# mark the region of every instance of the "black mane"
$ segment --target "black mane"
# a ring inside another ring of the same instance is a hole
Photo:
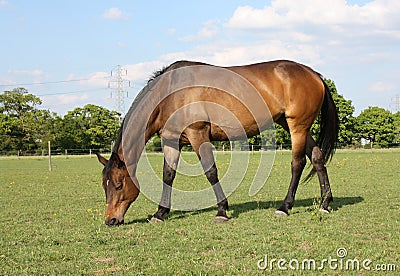
[[[165,66],[158,70],[154,72],[153,73],[148,80],[147,83],[148,84],[150,83],[163,74],[168,71],[176,69],[187,66],[196,65],[209,65],[204,63],[199,62],[195,62],[191,61],[181,60],[182,61],[177,61],[169,65]]]
[[[118,132],[118,135],[113,147],[112,152],[114,153],[118,153],[119,147],[122,141],[123,129],[124,122],[125,118],[122,122]]]
[[[134,100],[130,108],[125,116],[129,116],[130,113],[135,109],[137,105],[141,100],[149,91],[147,84],[138,94]],[[113,148],[112,151],[113,154],[118,154],[119,148],[122,142],[123,131],[124,127],[125,117],[121,124],[118,133],[118,135]],[[167,65],[169,66],[165,66],[158,70],[153,73],[152,74],[148,80],[147,83],[148,85],[158,77],[165,73],[171,66],[172,65]],[[107,171],[107,168],[104,169]]]
[[[147,82],[147,84],[151,83],[153,81],[158,77],[165,73],[168,69],[170,66],[169,64],[168,66],[164,66],[160,69],[152,73],[150,77]]]

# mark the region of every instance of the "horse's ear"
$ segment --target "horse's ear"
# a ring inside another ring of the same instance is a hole
[[[102,156],[101,156],[99,152],[97,152],[95,153],[100,163],[104,165],[105,166],[108,162],[108,160]]]
[[[113,162],[113,166],[117,167],[121,169],[124,167],[125,167],[125,163],[120,159],[118,154],[114,152],[113,152],[110,158],[110,160]]]

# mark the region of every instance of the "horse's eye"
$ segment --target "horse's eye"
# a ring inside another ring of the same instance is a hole
[[[114,189],[119,190],[121,190],[123,186],[124,185],[120,182],[118,182],[116,188]]]

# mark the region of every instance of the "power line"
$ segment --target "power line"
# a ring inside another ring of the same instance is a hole
[[[39,94],[35,96],[51,96],[56,95],[73,94],[85,92],[91,92],[95,91],[106,90],[106,88],[98,88],[96,89],[87,89],[74,91],[66,92],[57,92],[53,93]]]
[[[4,87],[11,86],[18,87],[34,85],[41,85],[52,84],[67,83],[74,82],[87,81],[95,79],[99,80],[109,78],[108,88],[85,89],[65,92],[52,92],[46,93],[36,94],[36,96],[50,96],[61,95],[74,94],[86,92],[101,91],[99,90],[111,89],[115,90],[114,97],[112,92],[111,94],[111,98],[115,98],[116,102],[116,110],[120,113],[122,117],[125,115],[125,98],[130,99],[128,96],[128,92],[123,87],[131,87],[130,81],[124,78],[127,74],[127,70],[122,67],[119,64],[115,69],[111,71],[111,76],[104,77],[90,78],[86,78],[66,80],[52,81],[42,82],[28,83],[6,84],[0,84],[0,87]]]
[[[34,85],[40,85],[51,84],[64,83],[75,82],[91,80],[93,78],[85,78],[83,79],[74,79],[70,80],[54,81],[42,82],[28,83],[10,84],[0,84],[0,86],[4,87],[11,86],[17,86]],[[101,78],[95,78],[98,79],[104,79],[107,77],[103,77]]]

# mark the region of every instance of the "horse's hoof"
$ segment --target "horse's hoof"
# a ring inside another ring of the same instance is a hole
[[[150,221],[149,219],[149,223],[153,224],[157,223],[161,223],[164,222],[164,221],[158,218],[154,217],[152,217]]]
[[[328,214],[330,213],[329,210],[328,210],[321,208],[320,207],[319,212],[321,215]]]
[[[222,216],[216,216],[216,218],[214,220],[215,223],[219,223],[229,221],[229,218]]]
[[[285,212],[280,210],[276,210],[275,213],[275,215],[273,216],[278,217],[285,217],[289,215]]]

